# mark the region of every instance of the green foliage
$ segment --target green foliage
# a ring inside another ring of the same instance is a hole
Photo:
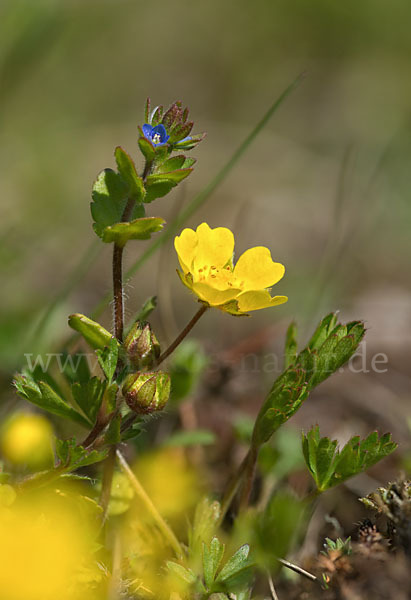
[[[110,243],[114,242],[123,247],[129,240],[145,240],[150,239],[152,234],[162,230],[165,220],[158,217],[144,217],[128,222],[122,222],[114,224],[105,228],[102,234],[102,238],[103,242]]]
[[[150,163],[154,160],[155,156],[155,149],[153,145],[141,132],[141,135],[138,140],[138,144],[141,152],[148,163]]]
[[[285,350],[284,354],[285,356],[285,368],[287,368],[294,363],[296,358],[297,352],[297,329],[296,325],[293,321],[288,328],[286,333]]]
[[[76,441],[74,437],[67,440],[56,439],[55,449],[58,460],[58,466],[60,470],[71,471],[97,463],[103,460],[107,455],[107,450],[100,451],[94,450],[89,451],[80,445],[76,445]]]
[[[203,567],[204,579],[206,587],[211,590],[217,575],[217,572],[220,566],[225,551],[225,547],[216,536],[211,541],[209,546],[203,542]]]
[[[119,352],[119,348],[118,341],[112,337],[109,342],[108,346],[106,346],[103,350],[97,349],[96,353],[98,361],[109,383],[111,383],[114,376],[117,365]]]
[[[120,146],[115,149],[115,157],[119,174],[128,187],[127,192],[127,198],[133,200],[137,203],[141,203],[145,194],[144,184],[142,178],[138,176],[135,165],[131,158]]]
[[[180,345],[173,354],[173,356],[169,371],[171,379],[171,397],[173,402],[179,402],[188,396],[192,393],[207,365],[208,361],[201,346],[196,342],[192,340],[187,340]]]
[[[391,439],[391,434],[385,434],[379,437],[378,432],[374,432],[361,441],[359,436],[352,437],[340,451],[335,440],[331,440],[327,437],[321,438],[318,426],[314,426],[306,435],[302,434],[302,444],[305,462],[316,484],[318,491],[322,492],[364,471],[390,454],[398,447]]]
[[[202,550],[202,563],[201,568],[198,573],[192,568],[170,561],[166,562],[169,570],[179,577],[183,582],[192,586],[193,591],[200,591],[207,597],[212,594],[216,594],[220,592],[229,594],[236,591],[248,583],[252,575],[253,564],[249,557],[250,549],[248,544],[241,546],[225,563],[220,569],[220,566],[224,555],[225,547],[215,536],[211,541],[209,545],[203,543]]]
[[[98,176],[93,186],[92,195],[91,212],[94,220],[93,227],[94,231],[102,239],[106,228],[122,221],[122,217],[128,201],[128,185],[119,174],[111,169],[104,169]],[[145,216],[144,206],[140,203],[136,203],[128,220],[134,220]]]
[[[215,433],[209,430],[205,429],[198,429],[194,430],[179,431],[169,437],[163,446],[170,447],[186,447],[196,445],[211,445],[215,443],[216,439]]]
[[[146,184],[146,194],[144,198],[144,203],[150,203],[157,199],[157,198],[161,198],[167,195],[175,185],[175,183],[168,179],[157,178],[153,178],[148,180]]]
[[[87,343],[94,349],[102,350],[110,344],[113,338],[112,334],[98,323],[81,314],[73,314],[69,316],[68,323],[71,328],[81,334]]]
[[[14,384],[17,392],[22,398],[51,413],[58,416],[69,419],[88,428],[91,424],[83,415],[78,412],[67,402],[47,383],[41,380],[35,380],[31,373],[27,372],[23,374],[17,375],[14,381]]]
[[[332,552],[338,551],[342,555],[350,555],[352,552],[351,537],[349,537],[345,540],[338,538],[334,541],[329,538],[325,538],[325,543],[324,545],[325,551],[322,552],[325,556]]]
[[[260,412],[254,429],[253,442],[257,447],[268,440],[272,434],[296,412],[307,398],[310,391],[336,371],[353,356],[365,332],[365,328],[362,322],[354,321],[345,325],[336,323],[336,314],[329,314],[320,323],[306,347],[296,355],[296,330],[293,323],[287,331],[285,355],[287,368],[275,381]]]
[[[253,548],[255,548],[259,564],[267,568],[274,564],[277,557],[282,557],[286,556],[295,540],[298,533],[298,527],[304,513],[304,505],[297,497],[289,492],[280,490],[272,496],[267,506],[264,511],[255,515],[249,539],[253,541]]]
[[[105,382],[96,377],[94,377],[84,382],[75,382],[71,388],[74,400],[84,413],[90,420],[94,424],[103,399],[104,392],[106,388]]]

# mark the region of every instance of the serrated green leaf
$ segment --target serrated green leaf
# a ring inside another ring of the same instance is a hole
[[[308,346],[312,350],[317,349],[321,346],[332,331],[335,327],[337,323],[337,316],[335,313],[331,313],[322,319],[310,340]]]
[[[296,358],[297,352],[297,328],[295,322],[291,322],[287,330],[285,344],[285,368],[287,368],[292,364],[294,364]]]
[[[68,418],[86,427],[90,427],[90,422],[83,416],[75,410],[46,383],[42,381],[35,381],[28,376],[19,375],[15,379],[14,383],[18,394],[35,405],[53,414],[61,417]]]
[[[216,581],[223,582],[236,575],[240,571],[249,565],[248,557],[250,549],[248,544],[243,544],[236,552],[225,564],[218,575]]]
[[[115,372],[118,360],[119,348],[117,340],[114,338],[112,338],[107,346],[102,350],[96,350],[96,354],[100,365],[109,382],[111,383]]]
[[[129,222],[125,222],[117,223],[104,229],[102,233],[102,242],[109,243],[116,242],[119,246],[123,246],[130,240],[145,240],[150,239],[152,234],[161,230],[165,222],[164,219],[157,217],[145,217]]]
[[[138,203],[142,202],[145,192],[144,184],[142,178],[138,175],[133,161],[129,155],[119,145],[115,150],[115,157],[119,173],[128,186],[127,197],[132,199]]]
[[[318,490],[322,492],[364,471],[395,450],[397,446],[391,439],[390,433],[379,437],[376,431],[361,441],[358,435],[351,438],[343,448],[339,451],[336,440],[332,441],[328,438],[320,438],[318,426],[309,431],[302,439],[304,459],[316,483]]]
[[[78,405],[91,421],[94,424],[101,405],[106,384],[97,377],[93,377],[88,382],[77,382],[72,385],[72,393],[75,401]]]
[[[172,561],[167,561],[167,565],[168,569],[176,575],[183,581],[189,584],[194,584],[197,580],[197,576],[190,569],[186,568],[179,564]]]
[[[222,544],[216,536],[210,541],[210,548],[203,542],[203,566],[204,580],[206,585],[209,590],[211,589],[219,567],[224,554],[225,547],[223,543]]]
[[[98,323],[81,314],[73,314],[69,316],[68,323],[71,328],[81,334],[87,343],[94,349],[102,350],[110,344],[113,338],[112,334]]]
[[[106,458],[108,450],[99,451],[95,450],[89,451],[80,445],[76,445],[76,441],[74,437],[66,440],[56,439],[55,447],[57,456],[60,461],[60,465],[67,471],[82,468],[101,461]]]
[[[306,374],[304,370],[299,368],[290,367],[281,375],[276,380],[261,409],[256,421],[253,434],[253,443],[258,446],[267,441],[278,428],[290,418],[298,410],[302,403],[306,400],[308,393],[306,382]]]

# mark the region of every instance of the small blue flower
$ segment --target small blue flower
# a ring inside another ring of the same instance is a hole
[[[170,136],[167,133],[166,129],[162,123],[158,125],[153,127],[152,125],[148,124],[144,124],[142,128],[145,137],[151,141],[154,146],[161,146],[165,145],[168,141]]]

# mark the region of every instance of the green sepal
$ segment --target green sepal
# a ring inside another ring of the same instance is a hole
[[[106,386],[105,382],[96,377],[92,377],[88,382],[77,382],[72,385],[72,392],[74,400],[77,404],[90,420],[94,424],[96,420],[98,412],[100,408]]]
[[[145,217],[129,222],[121,222],[108,227],[103,231],[102,238],[103,242],[108,243],[115,242],[118,246],[123,246],[130,240],[145,240],[150,239],[152,234],[161,230],[165,222],[164,219],[157,217]]]
[[[141,203],[145,193],[144,184],[142,178],[137,173],[135,165],[130,156],[119,145],[115,150],[115,157],[119,173],[124,181],[127,183],[128,187],[127,197],[133,199],[136,203]]]
[[[318,491],[322,492],[366,470],[390,454],[397,448],[397,444],[391,440],[391,434],[387,433],[379,437],[378,432],[374,432],[361,441],[358,435],[350,439],[340,451],[335,440],[331,440],[327,437],[321,438],[318,426],[314,426],[306,435],[302,433],[302,446],[305,462],[316,484]]]
[[[173,147],[175,150],[180,149],[187,150],[187,151],[192,149],[198,145],[205,137],[207,133],[204,133],[200,134],[196,134],[192,136],[191,136],[189,140],[183,141],[176,143]]]
[[[99,349],[102,350],[107,346],[108,346],[113,338],[112,334],[98,323],[82,314],[77,313],[69,316],[68,323],[71,328],[81,334],[87,343],[95,350]]]
[[[158,125],[161,121],[163,117],[164,109],[163,105],[160,105],[156,107],[152,110],[151,118],[146,122],[154,126]]]
[[[91,424],[87,419],[73,408],[44,381],[36,381],[28,374],[24,375],[17,375],[14,381],[14,385],[17,391],[18,395],[39,407],[53,414],[61,417],[70,419],[83,426],[89,428]]]
[[[92,196],[91,211],[94,220],[93,229],[98,236],[102,237],[104,230],[108,227],[120,222],[128,200],[128,185],[119,174],[111,169],[104,169],[98,176],[93,186]],[[144,206],[140,203],[136,203],[130,216],[130,221],[145,216]]]

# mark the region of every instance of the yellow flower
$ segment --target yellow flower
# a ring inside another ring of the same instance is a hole
[[[188,228],[175,238],[175,247],[182,270],[177,272],[183,283],[198,296],[202,302],[234,315],[241,315],[251,311],[278,305],[288,301],[286,296],[271,296],[268,288],[276,283],[283,277],[285,269],[282,264],[273,262],[269,249],[260,246],[249,249],[242,254],[235,265],[233,265],[234,235],[228,228],[220,227],[213,229],[203,222],[195,231]]]

